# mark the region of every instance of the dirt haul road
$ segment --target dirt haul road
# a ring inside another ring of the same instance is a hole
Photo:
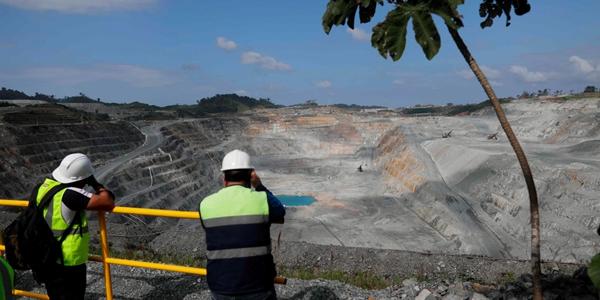
[[[142,133],[145,139],[142,145],[130,152],[108,161],[103,165],[97,168],[95,174],[99,182],[103,182],[110,179],[110,176],[123,165],[133,159],[145,153],[158,148],[164,141],[164,136],[160,133],[161,124],[156,124],[144,126],[140,128],[132,123],[132,125]]]
[[[142,207],[197,210],[199,200],[221,188],[220,160],[227,151],[237,148],[250,152],[262,181],[276,194],[315,196],[317,201],[309,206],[289,208],[286,225],[273,227],[273,236],[289,242],[303,241],[314,244],[518,258],[527,258],[529,254],[529,209],[527,193],[520,169],[491,109],[485,109],[468,116],[444,117],[404,117],[392,112],[362,112],[326,107],[311,108],[284,108],[249,112],[241,114],[156,124],[141,129],[147,136],[143,146],[119,155],[98,171],[123,204]],[[600,250],[600,241],[595,233],[600,221],[600,209],[596,198],[600,191],[600,156],[596,147],[600,144],[600,98],[561,101],[521,100],[503,105],[529,157],[540,197],[543,259],[570,262],[585,261]],[[145,245],[153,239],[172,238],[168,243],[172,249],[185,249],[173,231],[185,225],[201,235],[199,223],[191,221],[158,221],[147,220],[141,233],[151,237],[139,241]],[[497,140],[487,138],[498,131]],[[451,137],[443,138],[443,133],[450,131]],[[118,222],[131,222],[114,218]]]

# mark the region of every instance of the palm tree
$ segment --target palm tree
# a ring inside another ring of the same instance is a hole
[[[447,27],[453,39],[467,63],[479,81],[486,94],[489,98],[501,125],[515,153],[525,179],[528,191],[530,204],[531,242],[531,263],[534,287],[534,299],[542,299],[541,276],[540,228],[540,222],[538,200],[535,184],[532,173],[525,154],[518,140],[511,127],[491,85],[473,57],[456,29]]]
[[[408,23],[412,18],[416,40],[422,48],[427,59],[431,60],[437,53],[442,44],[435,24],[431,15],[437,15],[443,19],[454,42],[490,100],[500,123],[515,153],[525,179],[529,195],[530,205],[531,240],[531,265],[533,277],[533,300],[542,300],[541,271],[540,230],[538,199],[536,189],[531,170],[524,152],[508,121],[499,101],[492,87],[458,32],[459,28],[463,26],[457,7],[464,4],[464,0],[387,0],[386,2],[396,7],[388,13],[385,19],[374,27],[371,39],[372,44],[384,58],[390,57],[395,61],[401,58],[405,48]],[[368,23],[374,15],[378,5],[384,5],[384,0],[330,0],[323,16],[323,25],[325,32],[329,33],[333,25],[347,25],[353,29],[356,12],[358,11],[361,23]],[[510,12],[513,7],[517,15],[523,15],[529,11],[530,7],[527,0],[482,0],[479,12],[485,19],[481,24],[482,28],[493,25],[493,19],[505,15],[507,27],[510,23]]]

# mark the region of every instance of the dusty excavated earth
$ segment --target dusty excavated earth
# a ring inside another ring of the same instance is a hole
[[[446,117],[406,117],[392,111],[372,112],[351,111],[330,107],[273,109],[199,119],[184,119],[156,122],[124,122],[115,117],[108,121],[94,119],[95,115],[70,108],[29,106],[16,108],[0,108],[0,134],[4,142],[0,147],[1,198],[25,198],[33,183],[49,173],[68,152],[88,153],[97,165],[99,176],[118,196],[118,205],[189,210],[195,210],[200,199],[220,188],[219,163],[225,153],[236,148],[248,151],[263,182],[276,194],[311,195],[318,201],[309,206],[289,208],[285,224],[272,227],[272,234],[287,252],[276,254],[280,264],[294,267],[309,264],[309,260],[287,261],[283,258],[296,249],[293,245],[311,245],[311,251],[342,257],[354,251],[390,251],[394,253],[429,253],[433,255],[466,255],[510,261],[526,259],[529,255],[529,209],[527,191],[517,162],[492,110],[484,109],[468,116]],[[600,250],[600,239],[595,232],[600,223],[599,191],[600,187],[600,99],[574,100],[518,100],[504,105],[508,116],[528,155],[539,193],[542,230],[542,257],[547,262],[577,264],[585,263]],[[198,222],[110,215],[109,234],[114,251],[150,248],[159,253],[175,251],[175,255],[202,257],[202,233]],[[378,255],[363,255],[362,259],[381,275],[401,274],[405,278],[417,277],[419,264],[403,264],[407,259],[396,258],[399,267],[386,269],[386,258]],[[352,271],[339,262],[319,263],[318,267]],[[502,276],[502,271],[491,272],[495,276],[474,278],[481,282],[490,283]],[[2,213],[2,226],[17,214],[15,209]],[[42,119],[38,115],[51,109],[54,117]],[[450,138],[441,137],[451,130]],[[488,139],[496,132],[498,139]]]

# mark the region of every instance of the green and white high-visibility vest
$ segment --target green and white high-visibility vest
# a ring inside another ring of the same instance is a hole
[[[7,261],[2,257],[0,255],[0,300],[10,300],[14,299],[12,295],[12,292],[14,284],[14,271]]]
[[[207,257],[207,280],[209,288],[214,292],[231,295],[244,294],[263,291],[272,289],[275,271],[271,249],[269,214],[269,207],[266,193],[252,190],[243,186],[229,186],[203,199],[199,206],[200,216],[206,235]]]
[[[64,264],[66,266],[74,266],[86,263],[88,259],[88,250],[90,236],[88,230],[88,222],[85,212],[80,213],[81,220],[80,224],[77,220],[70,233],[62,243],[62,249]],[[49,225],[55,237],[59,240],[63,233],[68,228],[68,224],[62,215],[62,198],[67,188],[65,188],[55,194],[48,207],[44,209],[44,214],[46,221]],[[38,191],[37,202],[39,204],[44,195],[53,187],[61,183],[51,179],[46,179],[40,187]]]

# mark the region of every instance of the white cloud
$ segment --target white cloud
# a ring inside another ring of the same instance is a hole
[[[500,71],[484,65],[483,66],[482,64],[481,69],[485,74],[487,78],[492,79],[497,79],[501,77],[501,73]]]
[[[501,73],[499,70],[483,65],[479,67],[483,71],[487,78],[491,80],[500,78],[501,77]],[[471,69],[464,69],[462,70],[457,72],[457,74],[465,79],[470,80],[475,78],[475,76],[472,71]]]
[[[45,11],[56,11],[66,13],[88,13],[123,10],[140,10],[151,6],[155,4],[157,0],[0,0],[0,4],[4,4],[23,9]]]
[[[159,70],[151,69],[133,65],[119,64],[114,64],[110,65],[102,65],[85,68],[63,67],[40,67],[27,69],[8,74],[0,74],[3,78],[16,78],[38,80],[67,85],[74,85],[86,82],[90,82],[102,80],[117,81],[126,83],[136,87],[152,87],[168,85],[174,81],[168,76]]]
[[[218,37],[216,41],[217,41],[217,46],[221,48],[230,51],[228,50],[233,50],[237,48],[237,44],[235,42],[224,37]]]
[[[328,88],[332,86],[332,85],[331,81],[327,80],[323,80],[315,83],[315,87],[316,86],[320,88]]]
[[[404,85],[406,82],[404,80],[400,79],[396,79],[395,81],[394,79],[392,83],[396,85]]]
[[[588,74],[595,71],[595,69],[593,65],[588,61],[578,56],[572,56],[568,59],[578,71],[585,74]],[[600,68],[597,69],[600,70]]]
[[[537,71],[529,71],[526,67],[517,65],[512,65],[509,69],[511,73],[513,73],[520,77],[520,78],[526,82],[534,83],[537,82],[543,82],[549,80],[550,75],[551,74]]]
[[[274,58],[269,56],[266,56],[256,52],[244,52],[241,57],[241,64],[258,64],[261,68],[271,70],[283,71],[287,71],[291,70],[291,66],[282,62],[278,61]]]
[[[354,29],[347,28],[347,32],[351,35],[353,39],[360,41],[368,41],[369,39],[369,35],[364,31],[358,28]]]

